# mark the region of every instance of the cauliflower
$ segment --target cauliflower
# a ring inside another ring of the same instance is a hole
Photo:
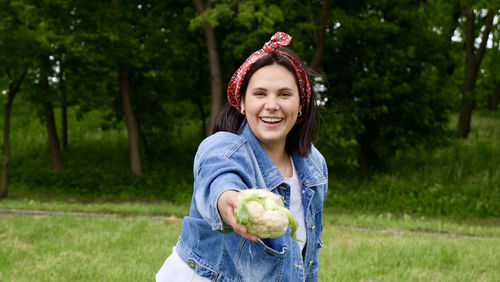
[[[280,236],[285,233],[289,225],[291,225],[291,235],[293,239],[298,240],[295,236],[295,232],[298,226],[297,222],[291,213],[284,205],[282,197],[267,190],[254,188],[241,191],[238,206],[235,211],[237,223],[248,227],[248,232],[257,235],[262,238],[274,238]]]

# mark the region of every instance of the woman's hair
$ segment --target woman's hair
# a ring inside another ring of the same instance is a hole
[[[305,120],[295,124],[287,136],[285,147],[285,151],[289,154],[296,152],[303,157],[309,156],[313,137],[318,133],[319,127],[319,115],[316,103],[316,95],[312,86],[311,88],[311,96],[308,105],[309,109],[302,109],[308,114]],[[219,112],[215,119],[212,129],[212,134],[221,131],[226,131],[238,134],[246,121],[246,117],[227,102]],[[247,87],[251,77],[257,70],[265,66],[276,64],[282,65],[294,74],[295,79],[298,87],[298,82],[297,75],[292,65],[285,55],[278,53],[269,53],[258,61],[254,63],[245,76],[240,89],[241,101],[245,98]],[[280,49],[292,56],[300,62],[300,60],[293,51],[282,46]],[[310,82],[315,73],[310,68],[305,68]],[[301,64],[305,67],[307,65]]]

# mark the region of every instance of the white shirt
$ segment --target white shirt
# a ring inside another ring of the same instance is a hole
[[[294,165],[292,159],[291,161],[293,170],[293,174],[291,178],[285,178],[285,182],[290,186],[290,210],[292,214],[298,222],[298,227],[296,233],[296,237],[303,242],[298,242],[302,252],[305,245],[306,239],[307,239],[304,214],[304,210],[302,200],[302,186],[299,179]]]

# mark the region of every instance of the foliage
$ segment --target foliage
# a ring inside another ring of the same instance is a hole
[[[500,190],[498,184],[500,180],[500,154],[498,140],[500,140],[499,122],[498,118],[490,115],[483,116],[475,115],[473,122],[473,130],[470,137],[467,141],[457,140],[446,147],[432,150],[426,150],[420,146],[409,150],[401,151],[390,161],[389,168],[390,173],[384,174],[371,174],[367,179],[355,179],[351,177],[336,177],[330,180],[329,196],[327,200],[327,207],[338,210],[358,210],[368,212],[391,212],[432,216],[448,216],[458,218],[467,218],[473,216],[494,218],[500,216],[500,206],[497,200],[500,195]]]
[[[349,150],[354,141],[358,142],[360,156],[358,165],[362,168],[379,168],[398,150],[421,144],[431,147],[440,145],[447,134],[446,128],[450,106],[450,97],[447,92],[440,88],[441,81],[437,78],[442,58],[440,45],[428,44],[426,42],[440,42],[439,37],[430,28],[425,12],[425,7],[410,1],[381,1],[362,7],[339,7],[334,11],[337,28],[332,28],[333,36],[329,36],[328,48],[335,51],[324,57],[325,66],[328,82],[332,85],[325,95],[332,101],[331,108],[340,107],[340,114],[333,116],[327,120],[334,125],[326,131],[335,136],[336,145]],[[347,165],[353,161],[351,156]]]

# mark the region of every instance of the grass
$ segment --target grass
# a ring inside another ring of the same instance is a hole
[[[168,254],[180,231],[180,225],[147,219],[104,217],[95,218],[68,216],[3,216],[0,223],[0,236],[2,243],[0,247],[0,280],[5,281],[152,281],[154,274],[161,265],[162,261]]]
[[[498,281],[500,277],[500,238],[474,238],[438,236],[431,234],[400,232],[381,232],[377,230],[363,230],[341,229],[331,225],[327,225],[325,231],[330,235],[320,256],[322,265],[327,267],[320,270],[320,281]]]
[[[54,200],[46,201],[42,201],[34,199],[23,199],[19,200],[5,199],[0,202],[0,209],[9,210],[9,209],[22,210],[39,210],[57,212],[83,212],[120,215],[121,216],[135,215],[150,216],[173,216],[180,217],[187,215],[189,207],[187,204],[175,204],[163,201],[153,201],[157,204],[153,204],[146,200],[127,200],[111,202],[101,202],[97,201],[87,202],[79,202],[75,199],[68,199],[65,201],[58,201]]]
[[[154,275],[170,252],[180,233],[180,224],[165,217],[145,217],[144,215],[171,214],[169,205],[153,203],[105,203],[86,205],[75,203],[31,203],[11,201],[1,202],[0,209],[15,208],[45,209],[53,212],[35,215],[19,214],[0,214],[0,281],[152,281]],[[447,219],[398,217],[387,214],[341,214],[327,213],[325,217],[323,240],[325,244],[320,253],[320,281],[498,281],[500,277],[500,225],[493,223],[458,223]],[[102,216],[76,214],[52,213],[57,211],[107,212]],[[187,213],[187,209],[179,208],[178,212]]]

